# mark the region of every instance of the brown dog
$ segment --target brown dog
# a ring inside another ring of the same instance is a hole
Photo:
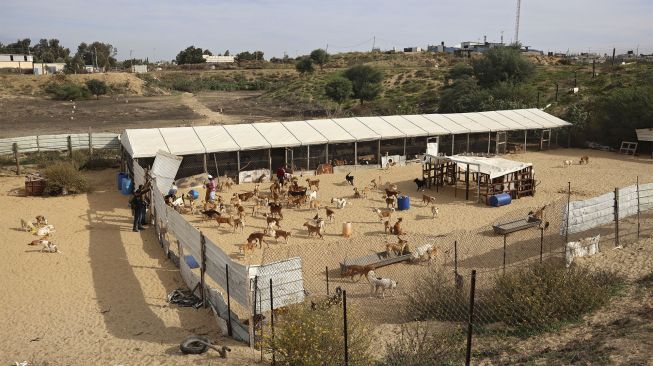
[[[397,197],[395,196],[387,196],[385,199],[386,204],[386,208],[396,208],[397,201]]]
[[[265,243],[263,239],[265,235],[265,233],[261,232],[256,232],[251,234],[250,234],[247,239],[247,244],[253,244],[257,241],[258,241],[259,247],[262,248],[262,244]],[[265,244],[269,246],[268,242]]]
[[[281,219],[273,217],[267,214],[262,215],[265,217],[266,217],[267,226],[269,227],[273,225],[275,225],[280,228],[281,227],[280,224]]]
[[[322,227],[320,226],[314,226],[312,225],[308,222],[304,223],[303,226],[307,228],[309,237],[313,235],[319,236],[322,240],[323,238],[322,231]]]
[[[248,200],[254,196],[255,196],[255,193],[253,192],[246,192],[237,195],[240,200],[244,202],[248,201]]]
[[[335,220],[335,211],[332,209],[328,207],[325,207],[326,213],[326,217],[327,221],[332,222],[336,221]]]
[[[422,196],[422,201],[425,205],[434,204],[435,204],[435,198],[436,197],[424,194]]]
[[[345,269],[342,274],[343,277],[350,277],[353,282],[357,282],[363,277],[367,277],[367,274],[374,269],[374,265],[348,265]],[[354,276],[358,276],[358,280],[354,281]]]
[[[315,180],[312,180],[309,178],[306,179],[309,189],[310,189],[314,186],[316,191],[319,190],[319,185],[320,181],[319,179]]]
[[[589,162],[589,158],[586,154],[585,156],[581,156],[580,159],[579,165],[586,164],[590,163]]]
[[[216,216],[215,219],[218,224],[218,226],[219,228],[222,223],[227,224],[233,228],[234,226],[234,221],[232,217],[226,217]]]
[[[391,232],[393,234],[398,236],[404,234],[401,227],[402,219],[403,218],[398,218],[397,222],[393,225]]]
[[[291,232],[287,231],[280,230],[276,230],[275,233],[275,239],[277,243],[280,237],[284,238],[286,244],[287,244],[289,239],[291,236]]]

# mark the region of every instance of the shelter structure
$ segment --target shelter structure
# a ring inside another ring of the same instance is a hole
[[[121,136],[125,165],[131,168],[135,159],[143,167],[151,166],[158,150],[184,157],[177,178],[203,173],[232,177],[241,182],[250,179],[268,179],[280,165],[286,165],[292,170],[313,171],[321,164],[363,166],[378,166],[391,157],[400,164],[407,160],[419,159],[427,152],[434,156],[448,156],[466,153],[483,154],[499,154],[551,147],[552,132],[571,124],[538,109],[522,109],[457,114],[396,115],[373,117],[359,117],[298,121],[188,127],[143,129],[127,129]]]
[[[489,203],[489,198],[497,194],[508,193],[512,199],[516,199],[527,196],[533,196],[535,192],[535,181],[532,163],[526,163],[494,157],[466,155],[440,156],[435,156],[427,154],[423,162],[423,177],[426,181],[427,187],[438,189],[445,186],[453,186],[456,191],[461,185],[466,200],[470,200],[470,192],[475,190],[478,202]]]

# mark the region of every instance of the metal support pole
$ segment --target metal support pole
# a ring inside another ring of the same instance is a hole
[[[268,154],[269,170],[270,176],[272,176],[274,172],[273,173],[272,166],[271,149],[268,149]]]
[[[307,158],[306,169],[309,170],[310,170],[310,145],[307,145]]]
[[[377,146],[377,164],[382,168],[381,151],[381,141],[379,138]]]
[[[543,257],[543,248],[544,234],[543,236],[544,229],[542,226],[540,229],[541,233],[540,240],[540,263],[542,263]]]
[[[344,290],[343,293],[343,322],[344,327],[343,331],[344,339],[344,365],[347,366],[349,365],[348,344],[348,333],[347,310],[347,299],[346,290]]]
[[[466,183],[465,200],[469,200],[469,185],[470,187],[469,181],[470,177],[469,168],[469,164],[466,164],[466,168],[465,175]]]
[[[490,154],[491,144],[491,132],[488,132],[488,148],[487,152],[488,156]]]
[[[566,222],[565,239],[565,243],[569,242],[568,238],[569,236],[569,230],[570,210],[570,205],[571,189],[571,185],[569,181],[568,184],[568,197],[566,217]]]
[[[330,294],[329,283],[329,269],[327,265],[325,270],[326,276],[326,290],[328,296]]]
[[[525,132],[524,139],[524,152],[528,151],[527,150],[527,130],[523,131]]]
[[[619,241],[619,188],[615,188],[614,193],[614,210],[615,232],[615,247],[619,246],[620,242]]]
[[[407,138],[404,138],[403,143],[404,141],[403,148],[403,156],[406,157],[407,153]]]
[[[329,144],[327,144],[329,143],[325,144],[325,163],[329,164]]]
[[[88,132],[88,139],[89,143],[88,144],[89,150],[89,154],[92,155],[93,155],[93,144],[92,135],[92,131],[91,127],[89,127]],[[38,137],[37,140],[38,142]]]
[[[203,157],[203,167],[205,175],[208,171],[207,154],[204,154]],[[217,172],[216,175],[217,177]]]
[[[206,239],[202,232],[200,232],[201,256],[200,261],[201,259],[200,268],[200,297],[205,308],[207,304],[205,296],[205,283],[206,261]]]
[[[228,336],[233,336],[231,317],[230,294],[229,271],[229,267],[227,264],[226,266],[226,277],[227,303],[228,317],[227,321],[228,331]]]
[[[637,236],[638,240],[640,236],[640,192],[639,181],[639,177],[637,176],[637,222]]]
[[[237,151],[237,166],[238,170],[237,175],[237,183],[240,184],[240,174],[241,166],[240,151]]]
[[[454,241],[454,270],[455,274],[458,274],[457,268],[458,260],[457,241]]]
[[[274,313],[273,292],[273,281],[271,277],[269,281],[270,293],[270,300],[271,332],[271,336],[272,344],[274,344],[275,333],[274,326]],[[272,365],[276,365],[276,359],[275,350],[273,346],[272,351]]]
[[[475,296],[476,274],[476,270],[472,270],[471,280],[470,295],[470,301],[469,312],[468,325],[467,344],[465,365],[469,366],[471,361],[472,338],[473,328],[474,308]]]
[[[358,155],[357,142],[355,142],[354,145],[354,162],[355,168],[358,164]]]
[[[467,141],[466,152],[470,152],[470,135],[468,132],[467,137]]]
[[[507,238],[507,234],[504,234],[503,247],[503,274],[505,274],[506,262],[506,256]]]
[[[452,134],[451,136],[452,142],[452,151],[451,155],[454,155],[455,139],[455,135]]]

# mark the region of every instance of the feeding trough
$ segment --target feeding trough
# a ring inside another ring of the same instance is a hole
[[[361,265],[359,266],[371,265],[375,268],[381,267],[409,260],[412,256],[412,252],[403,252],[407,254],[397,255],[393,252],[388,255],[387,251],[379,252],[355,258],[348,258],[343,260],[340,264],[341,273],[344,273],[348,266],[353,265]]]
[[[501,223],[493,226],[494,232],[501,235],[504,235],[523,230],[534,227],[539,227],[543,220],[537,219],[531,219],[525,218],[505,223]]]

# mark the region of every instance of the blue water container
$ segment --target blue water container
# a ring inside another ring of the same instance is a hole
[[[507,205],[511,203],[511,195],[508,193],[502,193],[490,197],[489,202],[490,205],[496,207]]]
[[[408,196],[398,196],[397,201],[397,209],[400,211],[408,210],[410,207],[410,197]]]
[[[119,172],[117,175],[117,182],[118,190],[122,190],[123,180],[124,179],[128,177],[128,175],[127,174],[123,172]]]
[[[123,195],[129,195],[132,193],[133,187],[133,181],[129,178],[125,177],[123,180],[122,190],[121,190]]]
[[[198,263],[192,255],[186,255],[185,258],[185,260],[188,265],[191,269],[199,268],[199,264]]]
[[[191,190],[187,193],[192,197],[193,197],[193,199],[197,200],[199,197],[199,192],[195,190]]]

